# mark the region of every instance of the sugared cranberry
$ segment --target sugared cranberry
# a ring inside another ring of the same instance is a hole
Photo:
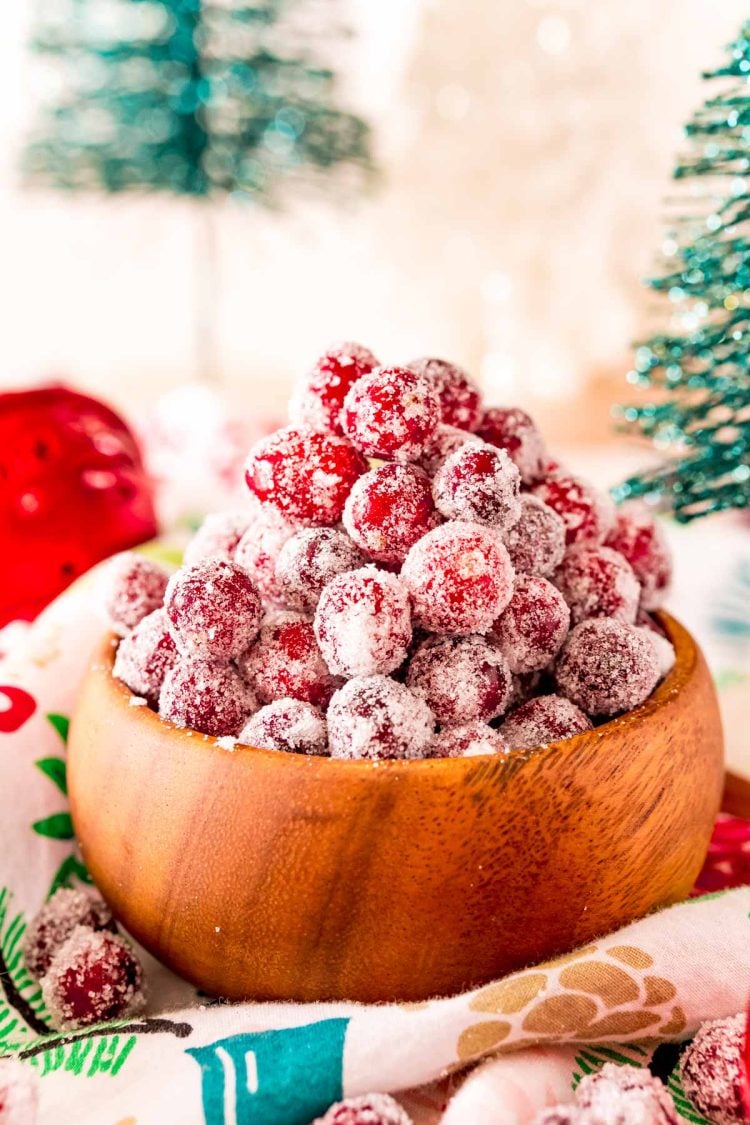
[[[248,717],[258,706],[250,687],[232,665],[198,660],[183,657],[166,675],[159,698],[159,715],[181,728],[189,728],[215,737],[236,736]]]
[[[144,618],[162,605],[169,575],[159,564],[135,553],[127,553],[115,557],[108,567],[106,609],[113,627],[120,635],[124,635]]]
[[[637,625],[638,630],[647,638],[655,653],[659,670],[660,678],[664,678],[671,670],[675,663],[676,655],[673,645],[660,629]]]
[[[317,431],[341,434],[339,417],[347,392],[356,381],[373,370],[378,365],[378,361],[370,350],[356,343],[347,342],[332,347],[319,358],[297,387],[290,403],[290,418],[297,425],[308,425]]]
[[[481,394],[478,387],[467,373],[456,365],[442,359],[431,357],[424,357],[408,363],[408,367],[422,377],[438,395],[441,408],[441,421],[445,425],[469,431],[475,430],[479,424],[482,416]]]
[[[27,1063],[23,1063],[10,1056],[0,1058],[0,1125],[35,1125],[37,1120],[38,1098],[38,1076]]]
[[[55,1027],[59,1030],[72,1030],[93,1024],[136,1014],[144,1007],[143,970],[132,948],[119,935],[78,926],[71,934],[55,955],[42,983],[42,995]]]
[[[312,623],[300,613],[286,612],[270,617],[262,626],[259,638],[250,650],[238,659],[238,667],[252,688],[258,700],[263,704],[288,697],[306,702],[325,709],[340,682],[329,671],[318,646]]]
[[[555,473],[532,485],[531,491],[562,517],[566,527],[566,543],[591,542],[602,542],[610,531],[614,520],[614,508],[609,497],[575,477]]]
[[[464,633],[487,631],[508,603],[512,595],[514,572],[507,552],[497,531],[469,523],[456,521],[444,524],[425,535],[410,549],[402,568],[401,576],[411,595],[416,622],[431,632]]]
[[[248,488],[263,503],[272,505],[284,518],[296,523],[311,525],[335,525],[340,521],[346,498],[354,482],[368,468],[363,457],[346,438],[316,432],[307,427],[286,427],[261,440],[251,449],[245,468],[245,477]]]
[[[662,1082],[644,1067],[606,1063],[600,1071],[583,1077],[576,1090],[576,1102],[585,1115],[584,1119],[585,1125],[593,1125],[600,1122],[604,1125],[677,1125],[678,1118],[672,1098]]]
[[[324,1115],[316,1120],[312,1125],[412,1125],[412,1120],[395,1100],[390,1095],[378,1093],[349,1098],[332,1105]]]
[[[739,1125],[748,1120],[743,1102],[743,1048],[746,1021],[743,1014],[711,1021],[703,1025],[682,1056],[680,1063],[680,1073],[684,1090],[696,1109],[714,1125]]]
[[[429,757],[470,757],[484,755],[506,754],[510,749],[501,733],[482,721],[475,721],[459,726],[447,727],[437,734],[430,745]]]
[[[481,636],[428,638],[417,649],[410,661],[406,678],[407,687],[423,696],[440,725],[464,724],[479,719],[487,721],[502,714],[508,706],[512,689],[510,670],[502,653]]]
[[[218,556],[228,560],[232,559],[238,543],[254,518],[254,512],[249,510],[245,512],[217,512],[208,515],[185,548],[183,559],[183,565],[193,565],[207,558]]]
[[[79,925],[92,930],[107,930],[116,933],[116,926],[111,911],[97,891],[90,889],[62,887],[56,891],[33,919],[25,933],[23,949],[26,966],[31,974],[37,978],[43,977],[47,971],[55,954]]]
[[[653,647],[639,629],[620,621],[604,618],[593,618],[579,624],[570,633],[556,667],[556,679],[559,691],[590,715],[613,715],[639,706],[651,694],[659,679],[659,666]]]
[[[327,751],[327,724],[320,711],[309,703],[290,698],[277,699],[263,707],[250,718],[239,734],[239,741],[256,748],[314,755],[325,755]]]
[[[334,675],[357,676],[392,672],[405,660],[412,635],[408,592],[398,577],[370,566],[338,576],[323,591],[315,615],[314,626],[319,645],[329,669]]]
[[[492,408],[486,410],[475,430],[483,440],[496,447],[504,449],[515,464],[524,482],[529,483],[541,474],[545,456],[545,449],[542,437],[531,417],[519,408]]]
[[[630,564],[641,586],[641,606],[647,610],[658,608],[662,603],[671,580],[672,572],[671,552],[665,536],[661,528],[651,515],[645,505],[636,501],[628,501],[616,510],[614,525],[606,539],[606,544],[621,553]]]
[[[504,541],[516,572],[548,577],[561,562],[565,552],[566,529],[562,518],[538,497],[525,493],[520,498],[520,514],[518,519],[504,534]]]
[[[419,459],[418,464],[432,478],[447,457],[466,444],[481,445],[483,440],[477,435],[464,430],[449,426],[439,425],[436,430],[427,449]]]
[[[515,581],[513,595],[510,602],[493,626],[492,634],[506,658],[511,671],[518,674],[538,671],[547,666],[559,651],[567,635],[570,623],[570,612],[561,593],[547,579],[530,575],[518,575]]]
[[[555,583],[563,595],[571,611],[573,625],[592,617],[611,617],[630,623],[635,621],[640,595],[640,586],[628,562],[616,551],[604,546],[582,543],[569,549],[554,576]]]
[[[213,557],[179,571],[169,580],[165,598],[165,608],[171,633],[178,649],[185,654],[203,659],[226,659],[234,657],[246,650],[258,634],[262,612],[261,601],[257,588],[245,571],[238,564]]]
[[[135,695],[146,699],[153,704],[157,702],[164,677],[177,661],[177,650],[168,626],[167,614],[163,608],[154,611],[142,620],[119,644],[114,664],[113,675],[124,683]]]
[[[434,730],[434,720],[429,708],[422,698],[404,685],[384,675],[371,675],[352,678],[333,695],[328,714],[328,728],[331,757],[357,759],[418,758],[426,756]]]
[[[238,543],[234,555],[234,560],[251,578],[263,597],[271,601],[281,601],[282,591],[276,577],[276,566],[281,550],[290,537],[294,534],[295,528],[271,507],[265,507],[257,519],[253,521]]]
[[[341,417],[343,429],[357,448],[369,456],[402,461],[417,461],[429,446],[440,420],[440,403],[437,395],[426,381],[408,368],[398,367],[379,367],[354,384],[346,397]]]
[[[486,444],[480,445],[465,444],[448,457],[436,473],[433,484],[433,494],[437,508],[446,518],[486,524],[501,529],[510,528],[520,516],[520,477],[517,469],[505,451]]]
[[[344,525],[355,543],[373,559],[387,564],[400,564],[411,546],[423,535],[440,523],[440,518],[435,510],[429,478],[422,470],[412,465],[397,463],[387,463],[366,473],[355,483],[346,502],[343,519]]]
[[[514,710],[505,720],[499,731],[512,749],[529,749],[565,739],[591,729],[592,725],[587,715],[568,699],[558,695],[543,695],[532,698]]]
[[[311,528],[300,530],[284,543],[277,557],[275,571],[276,583],[284,601],[294,609],[313,612],[317,606],[322,590],[338,575],[360,568],[366,561],[362,553],[345,532],[331,528]]]

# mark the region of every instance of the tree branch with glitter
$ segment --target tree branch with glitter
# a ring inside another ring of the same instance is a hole
[[[667,306],[666,327],[638,346],[630,383],[654,389],[654,400],[617,409],[627,427],[648,437],[665,457],[660,465],[631,477],[616,489],[616,499],[645,495],[672,510],[679,521],[687,521],[711,512],[750,505],[750,20],[729,48],[727,62],[703,77],[722,86],[695,114],[686,128],[686,150],[679,158],[673,175],[681,187],[670,204],[671,217],[662,250],[661,273],[649,283]]]

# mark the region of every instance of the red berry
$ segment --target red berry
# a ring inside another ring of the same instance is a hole
[[[648,640],[652,647],[656,657],[659,670],[660,678],[664,678],[671,670],[674,665],[676,658],[674,647],[665,635],[656,628],[637,625],[638,629]]]
[[[574,477],[557,474],[545,478],[532,486],[531,491],[562,517],[566,527],[566,544],[588,541],[602,542],[610,531],[614,517],[614,509],[609,497]]]
[[[425,757],[434,731],[434,720],[429,708],[422,698],[404,685],[384,675],[370,675],[354,677],[333,695],[328,713],[328,727],[331,757],[356,759],[415,758]]]
[[[245,467],[245,477],[248,488],[261,502],[272,505],[284,517],[293,522],[311,525],[335,525],[340,521],[346,498],[354,482],[367,468],[366,462],[349,441],[342,437],[315,432],[307,427],[287,427],[261,440],[251,450]]]
[[[362,567],[366,560],[362,553],[345,532],[330,528],[310,528],[298,531],[284,543],[277,557],[275,571],[276,583],[282,597],[288,605],[295,609],[313,612],[317,606],[322,590],[338,575]]]
[[[512,527],[520,514],[520,479],[518,471],[506,452],[486,444],[481,445],[465,444],[449,456],[437,471],[433,483],[433,494],[437,508],[447,518],[485,524],[501,529]]]
[[[287,541],[294,533],[294,527],[280,516],[274,508],[265,508],[251,524],[238,543],[234,555],[234,561],[249,575],[263,597],[272,601],[281,601],[282,591],[276,577],[276,566],[280,552]]]
[[[352,539],[373,559],[384,563],[400,564],[411,546],[423,535],[441,522],[434,506],[430,481],[426,474],[416,466],[390,462],[366,473],[353,486],[345,505],[343,522]]]
[[[544,669],[557,654],[566,638],[570,624],[570,612],[561,593],[547,579],[530,575],[521,575],[516,578],[511,601],[493,626],[492,635],[507,659],[512,673],[528,673]]]
[[[513,593],[513,568],[499,534],[492,529],[458,521],[447,523],[428,533],[411,548],[403,565],[401,576],[411,595],[415,621],[431,632],[464,633],[487,631],[508,603]]]
[[[461,429],[439,424],[427,449],[419,459],[419,465],[431,478],[435,474],[447,457],[466,444],[481,445],[483,440],[477,435]]]
[[[159,715],[179,728],[189,728],[215,737],[236,736],[250,714],[256,710],[257,704],[251,689],[231,664],[222,664],[193,659],[184,658],[166,674],[159,698]]]
[[[114,676],[123,682],[136,696],[144,698],[156,705],[165,675],[177,662],[177,650],[169,629],[166,613],[163,607],[148,615],[119,643],[113,670]]]
[[[494,446],[504,449],[515,464],[524,482],[528,483],[540,476],[546,453],[542,437],[531,417],[519,408],[493,408],[486,409],[475,430],[483,440]]]
[[[107,576],[108,586],[106,608],[113,626],[118,633],[124,635],[144,618],[162,605],[169,576],[162,566],[138,554],[127,553],[118,556],[109,564]]]
[[[743,1054],[747,1020],[743,1014],[704,1023],[680,1059],[680,1073],[684,1090],[695,1109],[715,1125],[740,1125],[748,1120],[743,1098],[743,1087],[746,1081]]]
[[[327,752],[327,728],[325,720],[319,710],[309,703],[294,698],[280,698],[263,707],[250,718],[239,734],[239,742],[256,748],[324,756]]]
[[[581,1125],[593,1125],[600,1122],[616,1122],[620,1125],[678,1125],[678,1117],[671,1095],[662,1082],[645,1067],[607,1063],[600,1071],[585,1075],[576,1089],[576,1101],[582,1112]],[[736,1121],[746,1120],[743,1113]]]
[[[632,568],[641,586],[641,606],[648,610],[657,608],[661,605],[672,576],[671,552],[664,533],[643,504],[631,500],[616,510],[614,526],[607,537],[606,544],[624,556]]]
[[[591,729],[592,725],[587,715],[569,700],[561,696],[552,694],[534,697],[512,711],[499,730],[509,746],[514,749],[530,749],[568,738]]]
[[[345,1099],[332,1105],[324,1115],[316,1120],[312,1125],[412,1125],[411,1119],[402,1108],[390,1095],[377,1093]]]
[[[422,377],[438,395],[441,408],[441,420],[443,424],[469,431],[476,430],[482,416],[481,394],[478,387],[466,372],[456,365],[437,358],[424,357],[408,363],[408,367]]]
[[[606,618],[593,618],[579,624],[571,632],[556,666],[556,679],[559,691],[590,715],[612,715],[633,709],[645,701],[659,681],[659,666],[653,647],[639,629],[620,621]]]
[[[478,720],[459,726],[447,727],[437,734],[430,745],[430,757],[470,757],[482,755],[491,755],[508,753],[509,748],[501,733],[484,722]]]
[[[31,974],[37,978],[44,977],[54,956],[76,927],[83,926],[91,930],[107,930],[116,933],[116,925],[110,910],[99,893],[92,889],[60,887],[51,897],[33,919],[25,933],[23,950],[26,966]]]
[[[72,1030],[93,1024],[136,1014],[145,1004],[143,989],[143,970],[132,948],[119,935],[78,926],[55,955],[42,983],[42,995],[55,1027],[59,1030]]]
[[[606,547],[583,543],[570,548],[553,578],[570,608],[573,625],[591,617],[613,617],[631,624],[635,620],[640,594],[640,586],[629,564],[618,552]]]
[[[355,343],[343,343],[330,349],[321,356],[296,389],[290,404],[290,417],[295,424],[308,425],[319,432],[341,433],[339,416],[348,390],[359,379],[378,365],[377,359],[368,349]]]
[[[410,660],[406,680],[407,686],[424,698],[440,725],[464,724],[478,719],[489,720],[502,714],[510,701],[512,687],[510,671],[502,653],[482,637],[470,636],[466,637],[430,637],[420,645]]]
[[[312,623],[301,614],[289,612],[275,615],[263,624],[259,638],[253,647],[238,659],[238,667],[261,703],[291,697],[325,709],[340,682],[329,672],[317,643]]]
[[[207,558],[218,556],[228,560],[232,559],[237,546],[244,533],[253,521],[255,514],[252,510],[244,512],[216,512],[208,515],[185,548],[182,565],[192,565]]]
[[[165,598],[165,607],[173,639],[181,652],[198,658],[220,660],[234,657],[246,650],[258,634],[262,612],[260,596],[254,583],[238,564],[218,558],[211,558],[179,571],[170,579]]]
[[[429,446],[440,420],[440,403],[437,395],[425,380],[405,367],[379,367],[355,383],[347,394],[341,417],[343,429],[357,448],[369,456],[406,461],[417,461]]]
[[[562,518],[539,498],[530,494],[523,494],[520,498],[520,515],[515,524],[504,532],[504,541],[516,572],[533,574],[544,577],[549,576],[561,562],[565,551],[566,528]]]
[[[314,629],[325,660],[331,672],[337,675],[358,676],[392,672],[405,660],[412,635],[408,592],[398,577],[370,566],[338,576],[323,590],[315,616]]]

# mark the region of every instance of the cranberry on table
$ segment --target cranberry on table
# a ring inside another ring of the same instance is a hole
[[[614,507],[609,497],[577,478],[559,473],[555,473],[532,485],[530,491],[561,516],[566,526],[566,541],[568,545],[584,541],[603,542],[613,526],[614,518]]]
[[[234,560],[251,578],[264,598],[273,601],[281,601],[282,591],[276,576],[276,566],[281,550],[290,537],[294,534],[295,528],[272,508],[265,508],[249,527],[238,542],[234,554]]]
[[[115,659],[113,674],[127,686],[135,695],[146,699],[156,705],[165,675],[175,665],[178,655],[169,627],[165,610],[160,608],[148,615],[119,643]]]
[[[409,549],[419,538],[438,524],[440,519],[433,502],[431,483],[425,472],[416,466],[394,462],[382,465],[364,474],[353,486],[344,509],[343,522],[352,540],[372,559],[389,564],[401,564]]]
[[[483,440],[477,435],[465,430],[441,424],[437,428],[427,448],[418,461],[419,466],[431,477],[436,473],[447,457],[466,444],[481,445]]]
[[[485,410],[475,431],[482,439],[492,445],[505,450],[515,464],[524,482],[529,483],[541,475],[546,455],[543,439],[532,418],[524,411],[518,408],[499,408],[493,407]]]
[[[553,694],[533,697],[511,712],[501,726],[500,732],[509,747],[513,749],[529,749],[565,739],[592,729],[592,725],[587,715],[569,700],[561,696]]]
[[[475,430],[479,425],[482,415],[481,394],[477,385],[465,371],[456,365],[442,359],[431,357],[424,357],[408,363],[408,367],[422,377],[438,395],[441,409],[441,421],[445,425],[469,431]]]
[[[486,721],[499,716],[506,710],[512,693],[511,675],[505,658],[498,648],[479,636],[462,637],[431,637],[420,644],[410,660],[406,678],[406,685],[424,698],[440,725],[462,724],[479,719]]]
[[[105,1021],[135,1014],[144,1008],[143,970],[132,948],[119,935],[78,926],[55,954],[42,982],[42,995],[55,1027],[59,1030],[72,1030]]]
[[[354,384],[347,395],[341,416],[343,429],[358,450],[369,456],[404,461],[417,461],[429,446],[440,421],[441,409],[438,395],[423,378],[405,367],[379,367]]]
[[[162,605],[169,576],[161,565],[143,556],[133,553],[125,553],[114,558],[108,567],[106,609],[114,629],[123,636],[144,618]]]
[[[253,521],[256,513],[249,510],[245,512],[219,512],[208,514],[185,548],[183,559],[183,565],[192,565],[205,559],[216,556],[231,560],[242,536]]]
[[[172,576],[168,584],[164,603],[171,633],[178,649],[183,653],[203,659],[226,659],[238,656],[247,649],[258,634],[262,613],[261,600],[256,586],[239,564],[218,558],[211,558],[181,570]]]
[[[638,628],[621,621],[605,618],[593,618],[579,624],[571,632],[556,665],[556,680],[559,691],[589,715],[613,715],[636,708],[650,695],[660,678],[658,661],[651,643]]]
[[[658,608],[662,603],[672,578],[672,561],[670,548],[663,530],[651,515],[645,505],[637,501],[627,501],[616,510],[614,525],[606,539],[606,545],[616,550],[625,557],[631,566],[641,586],[641,606],[647,610]]]
[[[332,528],[306,528],[298,531],[283,544],[276,560],[275,573],[277,586],[284,601],[294,609],[314,612],[323,590],[337,575],[362,567],[366,561],[364,555],[345,532]]]
[[[492,636],[507,659],[511,671],[517,674],[538,671],[546,667],[557,654],[566,638],[570,623],[570,612],[563,596],[547,579],[531,575],[518,575],[515,581],[512,598],[492,628]]]
[[[325,755],[327,751],[327,725],[322,713],[310,703],[291,698],[280,698],[264,706],[251,717],[239,733],[238,739],[242,743],[256,748],[312,755]]]
[[[506,452],[487,444],[479,445],[465,444],[449,456],[437,471],[433,483],[433,493],[436,506],[442,515],[450,519],[457,519],[489,525],[501,529],[511,528],[520,515],[520,477],[516,467]]]
[[[501,732],[479,720],[457,726],[446,727],[437,734],[430,745],[430,757],[470,757],[488,755],[506,754],[510,749]]]
[[[565,553],[566,527],[561,517],[539,498],[525,492],[519,499],[520,513],[516,522],[504,532],[504,541],[516,572],[549,577],[561,562]]]
[[[355,382],[378,366],[378,361],[371,351],[359,344],[348,342],[333,346],[319,358],[297,387],[290,403],[290,417],[294,423],[308,425],[317,431],[341,434],[339,415],[348,390]]]
[[[32,920],[25,933],[23,949],[25,963],[30,973],[37,978],[43,977],[49,967],[54,956],[77,926],[84,926],[92,930],[107,930],[116,933],[116,925],[111,911],[99,893],[93,889],[60,887],[51,897]]]
[[[748,1120],[743,1101],[744,1064],[743,1055],[746,1020],[744,1015],[739,1014],[732,1017],[710,1021],[703,1025],[682,1056],[680,1063],[680,1073],[684,1090],[699,1113],[715,1125],[740,1125]]]
[[[355,676],[333,695],[328,713],[328,730],[331,757],[354,759],[420,758],[428,755],[428,748],[434,732],[434,717],[423,699],[404,685],[384,675]]]
[[[514,572],[507,552],[496,530],[460,521],[451,521],[429,532],[411,548],[403,564],[401,577],[411,596],[415,623],[432,632],[461,633],[486,632],[510,601],[513,591]]]
[[[554,577],[555,583],[563,595],[571,611],[573,625],[592,617],[612,617],[632,624],[635,620],[641,592],[640,586],[630,565],[620,553],[604,546],[583,543],[572,547],[566,554]]]
[[[395,1100],[389,1094],[369,1094],[363,1096],[348,1098],[331,1106],[324,1115],[316,1120],[312,1125],[413,1125],[412,1120]]]
[[[336,675],[353,676],[392,672],[405,660],[412,637],[411,618],[408,593],[400,578],[371,566],[337,576],[323,591],[315,614],[314,627],[319,646],[330,671]]]
[[[285,612],[270,617],[263,625],[258,639],[251,649],[238,659],[238,667],[261,704],[288,697],[326,708],[333,693],[342,682],[331,674],[320,651],[311,621],[299,613]]]
[[[272,505],[286,520],[306,525],[335,525],[340,521],[346,498],[354,482],[367,468],[366,461],[345,437],[315,432],[308,427],[286,427],[261,440],[251,449],[245,468],[245,478],[248,488],[262,503]]]
[[[204,661],[183,657],[166,675],[159,698],[159,715],[179,728],[189,728],[214,737],[236,736],[250,714],[256,710],[257,702],[250,687],[232,664]]]

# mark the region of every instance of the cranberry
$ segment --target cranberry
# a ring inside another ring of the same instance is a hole
[[[511,671],[515,673],[527,673],[544,669],[557,654],[566,638],[570,623],[570,612],[561,593],[546,579],[530,575],[521,575],[516,578],[512,599],[493,627],[493,636],[507,659]]]
[[[272,505],[285,518],[293,522],[311,525],[334,525],[340,521],[345,501],[353,483],[367,467],[364,460],[351,443],[342,437],[315,432],[307,427],[287,427],[261,440],[251,450],[245,467],[245,477],[248,488],[261,502]]]
[[[548,577],[562,561],[565,550],[566,529],[562,518],[539,498],[530,494],[523,494],[520,498],[520,514],[518,520],[504,534],[504,541],[516,572]]]
[[[475,430],[479,424],[482,416],[481,394],[478,387],[466,372],[456,365],[438,358],[423,357],[409,363],[408,367],[422,377],[438,395],[441,409],[441,420],[443,424],[469,431]]]
[[[482,637],[471,636],[467,637],[430,637],[420,645],[410,660],[406,680],[408,686],[423,697],[441,725],[464,724],[478,719],[489,720],[502,714],[510,701],[512,687],[510,671],[502,653]]]
[[[251,689],[232,665],[184,658],[165,677],[159,700],[159,714],[177,727],[188,728],[217,737],[236,736],[249,715],[256,709],[257,704]]]
[[[648,611],[661,605],[672,576],[671,552],[664,533],[643,504],[636,501],[625,502],[616,512],[614,525],[606,539],[606,544],[624,556],[631,566],[641,586],[641,606]]]
[[[659,669],[660,678],[664,678],[673,668],[676,658],[676,654],[673,646],[667,637],[658,629],[637,625],[639,632],[647,638],[654,651]]]
[[[31,974],[37,978],[44,977],[54,956],[76,927],[84,926],[91,930],[117,931],[111,911],[99,893],[92,889],[60,887],[51,897],[34,918],[25,933],[23,950],[26,966]]]
[[[353,486],[345,505],[343,522],[353,541],[374,560],[389,564],[400,564],[411,546],[423,535],[440,523],[440,518],[435,510],[429,478],[422,470],[414,466],[390,462],[365,473]]]
[[[292,608],[311,612],[315,610],[324,587],[340,574],[360,568],[365,562],[365,557],[345,532],[330,528],[311,528],[300,530],[284,543],[277,557],[275,570],[276,584],[284,600]]]
[[[592,1125],[596,1122],[616,1122],[620,1125],[678,1125],[678,1118],[672,1098],[662,1082],[644,1067],[606,1063],[600,1071],[583,1077],[576,1091],[576,1102],[584,1112],[584,1125]]]
[[[165,598],[165,609],[174,641],[181,652],[205,659],[224,659],[237,656],[249,646],[258,634],[262,612],[260,596],[254,583],[239,565],[219,558],[211,558],[181,570],[170,579]]]
[[[477,720],[460,726],[446,727],[434,738],[430,746],[430,757],[470,757],[484,755],[506,754],[509,748],[500,731],[494,729],[485,722]]]
[[[480,445],[465,444],[448,457],[436,473],[433,484],[433,494],[437,508],[445,517],[490,525],[502,529],[511,527],[520,515],[520,479],[518,471],[506,452],[486,444]]]
[[[592,725],[587,715],[566,698],[555,694],[535,696],[515,709],[505,720],[500,730],[508,745],[514,749],[530,749],[568,738],[591,729]]]
[[[280,698],[263,707],[250,718],[239,734],[239,741],[255,748],[325,756],[327,752],[327,728],[325,720],[319,710],[307,702],[292,698]]]
[[[326,587],[321,596],[314,620],[315,633],[328,668],[336,675],[353,676],[392,672],[405,660],[412,635],[408,593],[399,578],[370,566],[338,576]]]
[[[743,1014],[704,1023],[681,1057],[680,1072],[684,1091],[698,1112],[716,1125],[739,1125],[747,1120],[743,1099],[744,1066],[742,1060],[746,1021]]]
[[[148,615],[119,643],[113,670],[114,676],[123,682],[137,696],[144,698],[156,705],[165,675],[177,661],[177,650],[170,632],[166,613],[163,607]]]
[[[106,1021],[136,1014],[145,1004],[142,967],[131,947],[119,935],[78,926],[71,934],[55,955],[42,983],[42,995],[55,1027],[59,1030],[71,1030]]]
[[[659,679],[659,666],[653,647],[639,629],[620,621],[606,618],[593,618],[579,624],[571,632],[556,666],[556,679],[559,691],[590,715],[613,715],[639,706],[651,694]]]
[[[290,404],[290,416],[295,424],[305,424],[318,431],[340,434],[341,430],[339,417],[347,392],[354,383],[378,365],[377,359],[368,349],[355,343],[342,343],[330,349],[322,355],[296,389]]]
[[[285,520],[272,508],[266,508],[244,533],[235,550],[234,561],[249,575],[263,597],[272,601],[281,601],[282,591],[276,577],[276,566],[280,552],[287,541],[294,533],[294,527]]]
[[[632,624],[635,620],[640,594],[640,586],[629,564],[618,552],[606,547],[584,543],[572,547],[565,556],[554,577],[555,582],[570,608],[571,619],[574,625],[591,617],[612,617]]]
[[[566,544],[583,541],[602,542],[610,531],[614,517],[614,508],[609,498],[577,478],[561,474],[554,474],[532,485],[531,491],[561,516],[566,526]]]
[[[377,1093],[345,1099],[332,1105],[324,1115],[316,1120],[312,1125],[412,1125],[411,1119],[402,1108],[390,1095]]]
[[[477,435],[461,429],[439,424],[430,443],[424,453],[419,459],[419,465],[431,478],[435,474],[447,457],[466,444],[480,445],[484,443]]]
[[[209,514],[186,546],[183,558],[183,565],[193,565],[207,558],[218,556],[228,560],[232,560],[236,548],[243,535],[254,519],[254,512],[221,512]]]
[[[540,476],[546,453],[542,437],[531,417],[520,408],[489,408],[484,413],[475,430],[483,440],[496,447],[504,449],[515,464],[524,482],[529,483]]]
[[[325,709],[340,682],[329,671],[318,646],[312,623],[301,614],[289,612],[270,617],[262,626],[259,638],[253,647],[238,660],[239,669],[251,686],[259,701],[265,703],[288,697],[304,701]]]
[[[425,701],[404,685],[384,675],[370,675],[354,677],[333,695],[328,713],[328,726],[331,757],[357,759],[418,758],[426,756],[434,730],[434,719]]]
[[[118,633],[124,635],[145,617],[162,605],[169,576],[162,566],[138,554],[127,553],[118,556],[109,564],[107,576],[108,586],[106,608],[113,626]]]
[[[359,450],[369,456],[406,461],[417,461],[429,446],[440,420],[440,403],[437,395],[426,381],[408,368],[398,367],[379,367],[355,383],[346,396],[342,413],[342,423],[344,431]]]
[[[433,632],[462,633],[487,631],[509,602],[513,591],[513,571],[508,554],[497,532],[489,528],[463,522],[456,521],[444,524],[425,535],[410,550],[403,565],[401,576],[412,597],[414,615],[418,624]]]

